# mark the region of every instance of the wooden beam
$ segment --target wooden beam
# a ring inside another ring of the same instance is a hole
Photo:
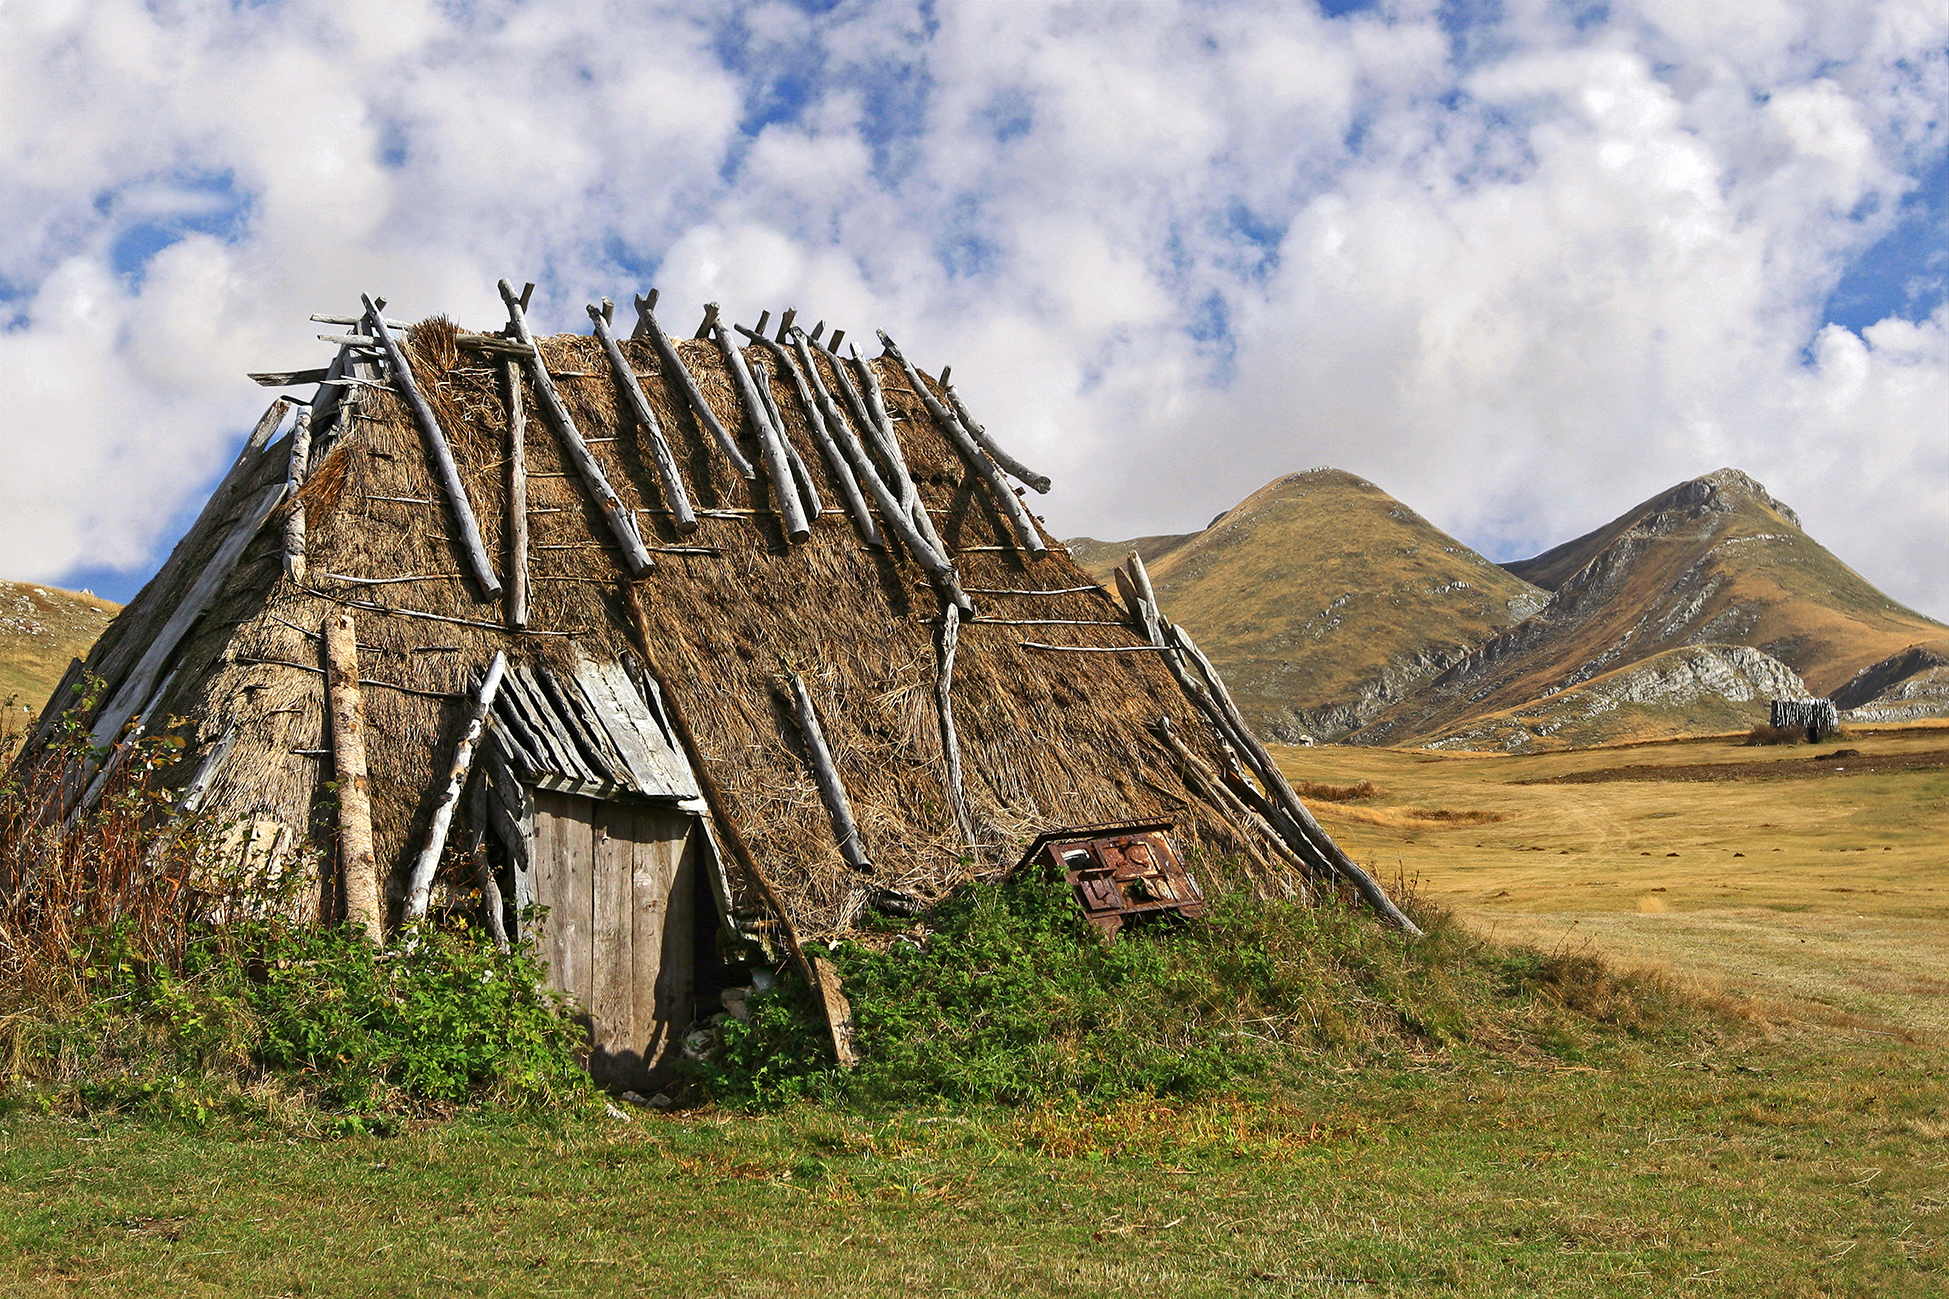
[[[913,525],[934,552],[946,560],[948,553],[924,507],[890,427],[883,428],[859,388],[853,383],[851,372],[844,359],[828,349],[820,349],[830,362],[836,383],[865,440],[878,450],[882,460],[887,466],[887,482]]]
[[[759,442],[772,483],[773,495],[789,541],[802,543],[809,535],[809,529],[780,433],[772,426],[742,353],[725,330],[715,327],[712,337],[724,356]]]
[[[471,502],[446,438],[432,410],[416,384],[409,361],[381,317],[370,296],[361,295],[369,321],[390,362],[393,379],[403,393],[427,441],[437,476],[455,514],[460,543],[484,599],[493,599],[501,593],[501,583],[494,572]]]
[[[456,345],[462,349],[486,351],[524,358],[534,356],[536,351],[531,346],[510,340],[499,335],[459,332],[455,336]]]
[[[607,313],[591,303],[587,310],[610,365],[615,382],[624,395],[650,448],[657,471],[664,501],[672,516],[676,530],[683,536],[695,532],[699,525],[689,499],[674,456],[633,368],[624,356],[614,336]]]
[[[347,923],[359,929],[378,947],[384,944],[383,905],[372,831],[369,780],[364,740],[362,696],[359,679],[355,620],[351,614],[327,615],[322,628],[326,660],[339,834]]]
[[[719,315],[719,304],[714,302],[705,304],[703,319],[693,337],[700,341],[707,340],[711,337]]]
[[[800,675],[788,669],[786,673],[798,723],[817,785],[832,823],[840,854],[850,868],[870,873],[872,864],[865,849],[841,778],[833,759],[816,709]]]
[[[666,377],[674,380],[697,421],[712,437],[736,472],[747,481],[755,480],[756,472],[706,399],[675,346],[655,318],[653,307],[656,300],[656,289],[647,297],[637,299],[638,331],[649,338],[664,366]]]
[[[942,404],[890,337],[882,330],[878,335],[887,353],[899,365],[926,409],[978,476],[988,487],[1022,543],[1034,557],[1040,558],[1047,553],[1047,547],[1032,517],[1003,477],[1001,471],[952,411]]]
[[[529,531],[528,490],[525,445],[525,405],[521,373],[514,359],[503,359],[501,370],[507,393],[507,453],[509,472],[509,588],[507,602],[508,624],[513,631],[526,629],[529,618]]]
[[[505,672],[507,663],[505,651],[497,651],[488,668],[456,748],[449,772],[447,784],[435,806],[427,840],[411,871],[402,918],[402,923],[411,924],[424,918],[429,905],[431,884],[444,850],[453,815],[466,786],[474,755]]]
[[[587,447],[553,384],[525,319],[521,296],[515,294],[510,282],[503,278],[497,285],[510,313],[510,322],[519,341],[537,352],[524,363],[565,451],[622,547],[625,571],[632,577],[643,576],[656,564],[645,548],[630,511],[622,504]]]

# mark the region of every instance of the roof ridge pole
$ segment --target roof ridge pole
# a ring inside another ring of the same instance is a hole
[[[954,413],[941,403],[891,338],[883,331],[876,331],[886,352],[901,368],[929,413],[994,494],[1018,536],[1032,556],[1039,559],[1047,554],[1047,546],[1026,507],[1009,486],[993,460],[987,455]]]
[[[854,475],[852,468],[834,439],[819,401],[812,392],[805,374],[791,352],[780,344],[760,339],[775,355],[783,372],[789,374],[799,399],[806,412],[807,424],[850,515],[868,546],[883,548],[884,543],[873,520],[872,512]],[[803,348],[797,337],[799,331],[787,330],[796,347]],[[801,352],[804,364],[811,365],[809,353]]]
[[[371,326],[390,363],[394,382],[399,386],[427,440],[439,480],[455,512],[461,543],[484,598],[492,599],[499,595],[502,589],[486,551],[476,516],[443,430],[416,383],[410,364],[370,295],[360,295]]]
[[[804,515],[789,461],[782,444],[782,435],[772,427],[753,379],[740,350],[722,325],[713,324],[710,334],[725,358],[759,441],[772,482],[773,492],[788,538],[794,542],[803,542],[809,535],[809,524]]]
[[[1040,494],[1047,494],[1053,485],[1050,479],[1029,469],[999,446],[987,433],[984,427],[973,419],[952,384],[946,381],[947,368],[943,368],[941,384],[950,404],[971,436],[995,461],[1001,468]]]
[[[423,919],[428,908],[432,880],[444,850],[453,815],[465,789],[474,754],[507,667],[506,651],[497,651],[487,670],[455,752],[446,786],[435,808],[426,844],[413,866],[401,923],[410,924]]]
[[[851,810],[847,794],[828,745],[816,710],[801,676],[787,667],[786,673],[795,707],[796,716],[816,782],[830,816],[841,856],[849,867],[857,871],[871,872],[872,865]]]
[[[824,389],[823,382],[814,365],[810,377],[827,406],[827,412],[837,432],[836,439],[873,496],[875,504],[889,527],[920,564],[940,585],[944,593],[969,617],[974,617],[974,604],[960,587],[958,575],[951,561],[920,533],[911,514],[873,467],[865,451]],[[842,363],[832,357],[837,375],[844,379]],[[795,331],[795,340],[805,340],[804,331]]]
[[[622,546],[625,567],[631,577],[640,577],[656,566],[638,532],[631,512],[625,509],[580,434],[555,387],[525,318],[522,298],[504,277],[497,286],[506,304],[518,341],[535,350],[533,355],[522,359],[563,446]]]
[[[786,434],[781,412],[771,389],[770,375],[762,361],[752,361],[751,366],[758,393],[765,407],[768,417],[782,444],[799,490],[808,521],[813,521],[825,511],[823,501],[811,477],[808,466],[796,446]]]
[[[670,376],[676,380],[679,389],[696,419],[717,443],[736,472],[747,481],[755,480],[756,472],[704,396],[695,379],[672,342],[655,318],[653,310],[658,290],[652,289],[650,295],[635,298],[639,331],[648,337]]]
[[[665,503],[673,517],[676,530],[683,535],[694,533],[699,526],[674,457],[655,414],[632,367],[623,354],[602,308],[590,303],[586,308],[610,364],[616,383],[626,396],[631,410],[650,445]]]

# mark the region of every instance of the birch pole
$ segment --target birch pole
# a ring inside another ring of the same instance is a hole
[[[852,869],[865,872],[873,868],[865,850],[841,779],[833,759],[815,708],[802,678],[795,672],[787,673],[798,722],[819,789],[833,825],[841,856]]]
[[[1000,467],[1037,492],[1045,495],[1051,490],[1052,484],[1050,479],[1029,469],[998,445],[987,433],[984,427],[974,420],[952,385],[946,381],[944,368],[942,386],[950,404],[969,433],[994,459]]]
[[[506,669],[505,651],[497,651],[486,673],[456,749],[446,786],[434,810],[427,841],[411,871],[402,922],[410,924],[423,918],[428,908],[432,881],[443,853],[454,813],[464,793],[475,750],[482,735]]]
[[[664,500],[679,534],[688,535],[698,530],[699,524],[690,502],[674,456],[633,368],[623,354],[602,308],[590,303],[587,310],[611,367],[613,375],[650,447]]]
[[[322,626],[327,666],[328,696],[338,807],[338,822],[347,922],[363,930],[375,945],[384,946],[383,910],[373,838],[355,624],[351,613],[327,615]]]
[[[283,566],[287,577],[292,583],[303,584],[306,573],[307,522],[305,505],[298,495],[308,476],[311,441],[311,429],[308,410],[302,410],[293,424],[286,490],[288,510],[284,526]]]
[[[772,427],[752,376],[739,349],[724,328],[714,327],[711,335],[724,356],[760,444],[773,487],[773,495],[788,538],[794,542],[803,542],[809,535],[809,529],[790,464],[782,443],[782,435]]]
[[[653,308],[656,295],[653,289],[650,296],[637,298],[638,330],[649,338],[663,363],[668,377],[674,379],[697,421],[713,438],[736,472],[747,481],[756,479],[756,472],[708,402],[675,346],[655,318]]]
[[[525,455],[525,410],[521,374],[514,359],[504,359],[501,368],[507,388],[507,451],[509,470],[509,586],[507,613],[510,628],[517,631],[525,630],[529,617],[529,528],[526,460]]]
[[[851,438],[819,377],[803,332],[794,328],[790,333],[799,364],[781,350],[781,363],[789,368],[808,414],[808,423],[865,543],[870,547],[882,548],[884,544],[851,463],[841,448],[839,438]],[[836,420],[840,425],[836,434],[832,426]]]
[[[935,692],[948,791],[963,842],[971,857],[978,851],[971,814],[966,802],[958,734],[953,718],[951,694],[961,612],[951,600],[943,600]]]

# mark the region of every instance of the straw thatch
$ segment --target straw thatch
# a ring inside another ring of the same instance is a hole
[[[323,388],[312,417],[311,473],[292,508],[305,510],[309,553],[301,585],[285,576],[278,516],[262,529],[171,661],[180,666],[155,715],[181,718],[187,749],[172,778],[187,782],[227,732],[234,742],[201,802],[220,819],[291,826],[301,911],[329,918],[339,909],[320,624],[347,606],[358,616],[376,845],[397,905],[406,864],[420,851],[477,679],[497,649],[519,664],[653,658],[724,797],[727,812],[805,939],[837,937],[876,888],[934,900],[967,878],[1007,868],[1037,834],[1060,826],[1166,818],[1205,879],[1230,870],[1266,889],[1292,889],[1259,833],[1193,793],[1170,750],[1147,728],[1169,716],[1186,745],[1217,769],[1226,757],[1155,653],[1065,653],[1023,645],[1145,646],[1124,608],[1050,539],[1040,560],[1021,549],[986,485],[939,431],[898,365],[872,359],[911,475],[968,592],[1075,591],[1056,595],[974,594],[978,617],[962,626],[952,692],[975,845],[965,846],[948,791],[934,693],[942,597],[895,540],[871,549],[846,514],[791,382],[759,351],[784,428],[827,503],[804,544],[787,544],[765,475],[747,483],[692,416],[646,340],[622,343],[675,456],[702,527],[680,538],[663,506],[654,461],[594,337],[562,335],[538,340],[547,367],[590,449],[640,528],[658,566],[636,583],[651,643],[638,643],[613,533],[566,459],[531,387],[525,394],[532,595],[527,630],[508,631],[502,600],[481,601],[412,412],[393,386],[347,386],[338,411]],[[458,345],[456,327],[439,317],[412,327],[405,342],[417,382],[441,424],[497,570],[508,562],[507,369],[498,354]],[[95,646],[88,663],[114,687],[254,494],[286,473],[286,440],[266,449],[222,518],[207,518]],[[846,865],[808,763],[786,681],[795,672],[808,686],[872,865],[870,875]],[[717,347],[688,339],[677,346],[717,414],[756,466],[764,461]],[[761,925],[769,906],[754,882],[726,863],[736,913]],[[1024,618],[1100,625],[1009,626]]]

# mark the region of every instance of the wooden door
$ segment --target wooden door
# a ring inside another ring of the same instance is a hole
[[[590,1071],[600,1084],[622,1087],[649,1087],[676,1059],[681,1037],[693,1020],[697,966],[694,942],[698,838],[691,815],[655,804],[606,801],[542,790],[535,791],[534,881],[536,901],[549,909],[538,939],[551,984],[585,1010],[591,1033]]]

